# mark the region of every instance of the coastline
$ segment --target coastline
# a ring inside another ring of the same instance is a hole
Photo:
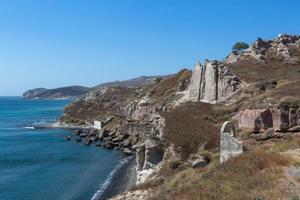
[[[131,156],[133,157],[129,157],[128,162],[127,162],[115,171],[115,173],[112,172],[113,174],[109,183],[106,188],[105,187],[103,191],[98,191],[91,200],[105,200],[109,199],[126,191],[136,184],[136,169],[135,156]]]
[[[136,177],[137,179],[136,170],[136,159],[134,155],[132,156],[127,156],[121,160],[114,170],[110,173],[105,181],[91,199],[92,200],[105,200],[113,197],[122,193],[126,191],[136,184]],[[44,124],[36,125],[31,128],[36,129],[65,129],[74,130],[74,135],[76,129],[96,129],[91,125],[79,125],[61,124],[58,120],[57,122]]]
[[[50,128],[48,129],[54,128],[71,129],[71,130],[80,129],[92,129],[95,127],[92,125],[75,125],[67,124],[63,124],[58,121],[57,121],[53,123],[37,124],[32,126],[34,127],[32,128],[37,129],[45,129]]]

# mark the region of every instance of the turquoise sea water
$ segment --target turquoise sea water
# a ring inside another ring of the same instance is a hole
[[[70,102],[67,100],[24,100],[18,97],[0,97],[0,200],[90,200],[99,189],[103,189],[102,186],[108,178],[110,174],[120,162],[123,156],[118,152],[90,146],[86,146],[73,142],[65,142],[64,137],[71,134],[71,131],[60,129],[32,129],[33,124],[38,123],[47,123],[53,121],[60,116],[65,105]]]

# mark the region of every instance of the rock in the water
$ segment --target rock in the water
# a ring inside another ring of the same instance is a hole
[[[79,135],[82,139],[83,138],[87,137],[87,134],[86,133],[82,133]]]
[[[92,144],[91,140],[90,139],[86,139],[85,141],[85,145],[89,145]]]
[[[82,129],[76,129],[75,134],[76,132],[77,137],[78,136],[83,132]]]
[[[65,139],[65,141],[70,141],[71,140],[71,136],[66,136]]]

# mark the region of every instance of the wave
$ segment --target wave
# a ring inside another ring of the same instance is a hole
[[[35,129],[35,127],[33,126],[26,126],[22,128],[26,129]]]
[[[123,166],[129,162],[132,157],[128,157],[130,158],[126,158],[120,161],[120,162],[109,175],[108,177],[103,184],[101,184],[100,188],[94,195],[91,199],[92,200],[97,200],[101,199],[101,198],[106,190],[108,188],[112,181],[115,175]]]

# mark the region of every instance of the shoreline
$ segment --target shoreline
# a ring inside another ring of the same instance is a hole
[[[108,176],[104,183],[100,187],[99,189],[90,200],[105,200],[113,197],[122,193],[126,191],[136,184],[136,177],[137,179],[136,170],[136,161],[135,154],[131,156],[127,156],[121,160],[119,164],[115,168]],[[96,129],[91,125],[76,125],[62,124],[58,121],[52,123],[35,125],[31,128],[36,129],[65,129],[74,130],[74,135],[76,129]],[[118,151],[121,153],[123,151]]]
[[[66,124],[62,124],[58,121],[57,121],[53,123],[48,123],[36,125],[33,125],[33,128],[36,129],[49,129],[54,128],[69,129],[73,130],[78,129],[95,129],[93,125],[74,125]]]
[[[118,166],[117,165],[115,173],[114,171],[109,175],[112,177],[108,177],[109,182],[107,186],[105,188],[101,188],[94,196],[91,200],[105,200],[109,199],[126,191],[136,184],[136,171],[135,156],[131,156],[133,157],[128,158],[128,161],[118,168]],[[100,190],[103,189],[102,191]]]

